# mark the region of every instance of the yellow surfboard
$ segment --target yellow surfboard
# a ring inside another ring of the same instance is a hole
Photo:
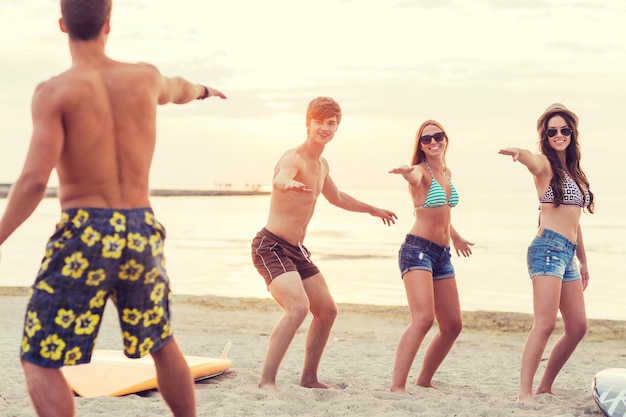
[[[156,369],[151,354],[138,359],[128,359],[121,350],[103,350],[95,349],[90,363],[64,367],[62,371],[66,380],[75,393],[82,397],[113,396],[120,396],[157,388]],[[232,343],[228,342],[219,358],[184,355],[192,375],[196,381],[220,375],[230,367],[233,362],[226,357]]]

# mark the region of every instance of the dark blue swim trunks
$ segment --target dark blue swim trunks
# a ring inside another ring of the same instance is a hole
[[[124,351],[127,357],[138,358],[161,348],[172,336],[169,307],[169,281],[164,266],[163,245],[166,231],[155,218],[150,208],[120,210],[119,209],[66,209],[50,239],[37,277],[31,289],[31,295],[27,308],[21,350],[21,359],[44,367],[55,368],[89,362],[93,350],[106,303],[109,298],[116,304],[123,337]]]

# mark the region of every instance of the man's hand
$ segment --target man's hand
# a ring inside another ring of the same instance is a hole
[[[214,97],[212,96],[223,98],[221,99],[225,99],[227,98],[223,93],[216,89],[207,86],[208,94],[207,98],[210,97]]]
[[[383,209],[375,208],[374,212],[371,213],[372,216],[378,217],[382,219],[383,223],[389,226],[392,224],[395,224],[395,221],[397,218],[396,214],[391,211]]]

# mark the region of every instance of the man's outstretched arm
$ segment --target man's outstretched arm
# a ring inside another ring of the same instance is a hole
[[[194,100],[202,100],[211,97],[219,97],[226,100],[226,96],[219,90],[200,84],[193,83],[182,77],[167,77],[160,74],[157,68],[149,64],[146,64],[159,76],[159,91],[158,104],[162,105],[167,103],[184,104]]]

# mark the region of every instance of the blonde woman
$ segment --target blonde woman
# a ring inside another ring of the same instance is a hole
[[[583,210],[593,213],[593,194],[589,189],[589,181],[580,166],[581,151],[578,141],[578,116],[559,103],[555,103],[546,109],[536,123],[540,141],[540,153],[534,154],[527,150],[516,148],[501,149],[498,153],[510,156],[527,167],[533,177],[539,201],[540,217],[538,230],[528,249],[527,256],[528,272],[532,280],[533,296],[534,324],[527,338],[521,359],[520,386],[517,402],[536,403],[532,389],[533,381],[549,338],[554,330],[559,309],[563,318],[564,332],[552,348],[544,373],[534,394],[553,394],[552,387],[555,379],[562,368],[586,333],[587,325],[583,292],[588,283],[589,276],[583,238],[579,221]]]
[[[460,201],[457,192],[451,181],[451,171],[446,165],[445,158],[449,139],[442,125],[433,120],[427,120],[418,128],[411,166],[405,165],[392,169],[390,173],[402,175],[409,184],[409,189],[414,208],[415,221],[399,252],[399,264],[406,291],[411,320],[398,344],[390,392],[406,393],[406,383],[410,369],[421,344],[436,319],[439,330],[430,343],[424,356],[422,367],[416,382],[418,386],[433,387],[432,378],[452,347],[462,328],[462,319],[454,269],[451,262],[450,245],[451,239],[458,255],[470,256],[472,243],[462,238],[451,224],[451,209]]]

